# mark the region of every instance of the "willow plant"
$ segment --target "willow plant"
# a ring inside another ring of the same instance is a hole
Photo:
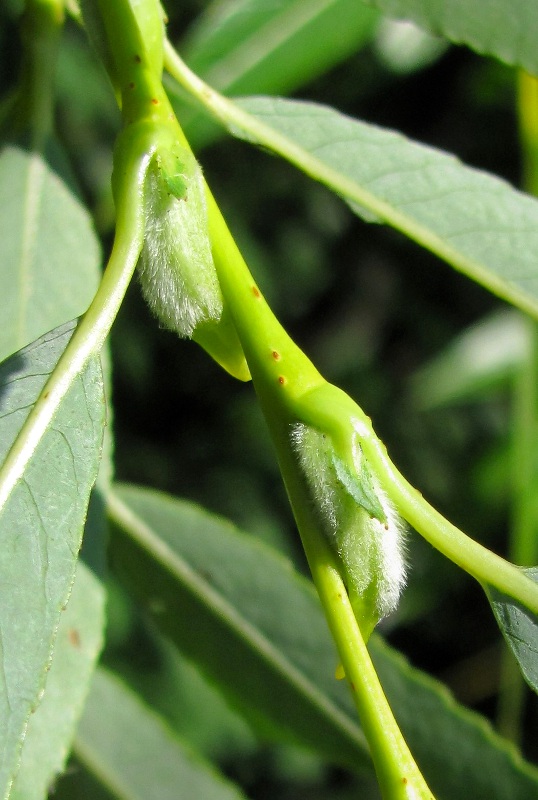
[[[367,644],[377,623],[395,610],[406,581],[406,538],[411,528],[478,581],[487,592],[507,638],[531,684],[536,670],[531,658],[538,611],[538,590],[534,573],[518,568],[465,535],[436,511],[396,469],[362,408],[342,390],[326,381],[276,319],[245,262],[209,188],[162,83],[163,66],[180,87],[231,130],[285,158],[381,220],[401,229],[475,277],[499,289],[500,279],[452,239],[394,206],[390,201],[316,155],[239,104],[220,96],[191,71],[166,39],[165,15],[158,0],[83,0],[80,18],[104,66],[122,114],[114,151],[112,185],[117,218],[110,258],[92,302],[77,323],[27,347],[5,361],[6,417],[16,421],[9,434],[0,475],[1,525],[9,528],[15,515],[28,538],[36,525],[45,539],[56,532],[55,515],[64,513],[51,498],[35,490],[32,470],[48,472],[58,460],[74,458],[69,435],[60,425],[75,387],[83,381],[78,403],[89,403],[87,384],[102,384],[99,375],[91,377],[135,270],[149,306],[161,325],[197,343],[236,380],[251,381],[267,424],[308,563],[341,664],[336,671],[348,683],[384,800],[434,797],[401,732],[372,662]],[[53,588],[48,582],[48,544],[40,543],[37,578],[56,611],[47,622],[45,656],[22,691],[30,702],[12,701],[17,674],[4,677],[6,713],[2,722],[7,742],[3,794],[17,796],[20,745],[32,709],[45,688],[44,671],[53,652],[60,610],[68,601],[90,490],[95,480],[104,419],[90,423],[97,432],[87,446],[97,454],[94,469],[82,479],[72,462],[62,482],[77,487],[82,500],[72,541],[70,567],[59,570]],[[51,130],[51,77],[40,69],[40,51],[31,48],[39,34],[47,44],[47,64],[61,28],[64,11],[61,0],[27,0],[27,60],[18,95],[5,119],[15,120],[8,142],[32,132],[41,149]],[[10,394],[13,372],[24,384],[40,362],[42,378],[30,403]],[[534,312],[536,299],[507,281],[502,293]],[[109,487],[103,490],[112,520],[119,525],[128,513]],[[10,610],[13,630],[3,643],[4,652],[23,647],[12,618],[23,619],[14,600]],[[538,219],[537,204],[509,189],[511,202]],[[50,460],[50,443],[59,433],[66,446]],[[11,567],[2,561],[4,584]],[[91,401],[102,408],[102,396]]]

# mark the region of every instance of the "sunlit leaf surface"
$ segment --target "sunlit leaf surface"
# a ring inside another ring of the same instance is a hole
[[[538,201],[490,174],[467,167],[452,155],[411,141],[401,134],[355,120],[327,107],[311,103],[274,98],[253,97],[241,100],[238,105],[285,139],[274,140],[269,132],[262,136],[253,128],[233,126],[231,132],[270,147],[347,200],[355,212],[369,221],[383,222],[399,230],[496,294],[538,316],[538,269],[535,255],[538,249]]]

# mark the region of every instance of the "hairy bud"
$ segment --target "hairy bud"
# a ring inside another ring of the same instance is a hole
[[[144,296],[161,323],[181,336],[190,338],[201,323],[218,322],[222,312],[223,301],[213,260],[208,232],[207,215],[204,184],[201,169],[193,155],[186,149],[178,146],[173,154],[156,155],[148,170],[145,189],[145,239],[139,263],[139,275]]]
[[[403,530],[397,513],[371,473],[357,441],[353,444],[353,470],[337,453],[330,437],[311,427],[299,423],[292,428],[292,442],[308,484],[326,536],[341,561],[350,599],[363,635],[368,638],[376,623],[395,609],[405,581],[405,563],[403,553]]]

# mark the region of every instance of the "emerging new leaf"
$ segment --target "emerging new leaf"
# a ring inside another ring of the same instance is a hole
[[[173,153],[161,153],[154,158],[148,170],[145,189],[145,239],[139,263],[139,274],[143,292],[149,305],[164,326],[176,332],[181,336],[190,338],[201,323],[218,322],[222,313],[223,301],[212,255],[209,237],[204,183],[200,167],[191,152],[178,146]]]
[[[395,609],[405,581],[405,563],[403,553],[403,531],[398,515],[370,471],[357,441],[353,442],[353,471],[338,454],[329,436],[300,422],[292,428],[292,441],[318,511],[324,531],[341,562],[350,599],[363,636],[367,639],[377,622]]]

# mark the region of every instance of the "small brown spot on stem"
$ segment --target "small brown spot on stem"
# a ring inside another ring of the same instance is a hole
[[[281,358],[281,356],[279,352],[275,350],[273,351],[272,352],[272,356],[275,361],[279,361]]]
[[[257,298],[260,298],[261,294],[259,290],[256,286],[252,286],[252,291],[253,295]]]
[[[405,777],[402,778],[402,783],[403,785],[407,785],[408,781],[409,780]]]
[[[135,53],[134,59],[135,63],[139,64],[141,63],[141,59],[140,55],[136,54]]]
[[[128,86],[129,89],[133,90],[135,88],[135,84],[134,82],[130,82]]]
[[[74,628],[70,628],[68,634],[68,638],[70,643],[73,647],[80,648],[80,636],[78,631]]]
[[[152,98],[151,101],[152,104],[155,105],[159,105],[160,103],[158,99],[156,98]]]
[[[286,382],[286,378],[283,376],[279,376],[278,381],[280,385],[284,385]]]

